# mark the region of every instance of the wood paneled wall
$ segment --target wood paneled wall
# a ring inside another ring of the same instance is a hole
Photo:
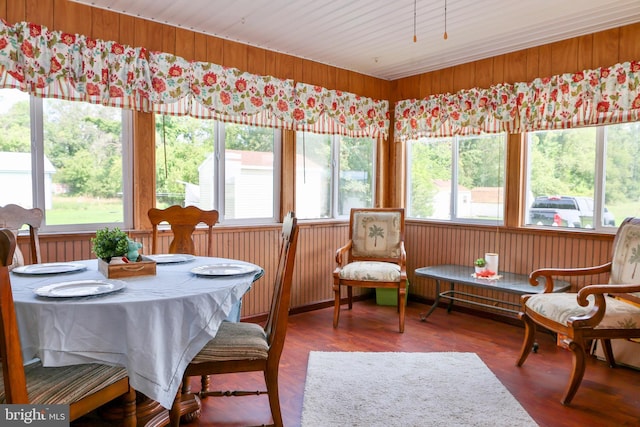
[[[524,229],[498,229],[494,227],[470,226],[456,226],[407,220],[406,231],[407,269],[410,284],[410,294],[418,296],[423,300],[434,300],[435,286],[432,280],[415,278],[414,269],[424,266],[449,263],[469,265],[486,252],[497,252],[500,256],[500,270],[526,274],[538,267],[581,267],[601,264],[610,260],[613,236],[558,231],[547,233]],[[335,251],[348,239],[348,224],[339,222],[301,224],[295,265],[291,305],[293,309],[329,303],[333,300],[332,273],[335,268]],[[280,227],[275,225],[249,229],[237,227],[215,227],[214,256],[243,260],[262,266],[266,274],[256,282],[243,301],[242,317],[266,314],[271,299],[279,245]],[[43,262],[68,261],[92,258],[90,235],[69,234],[65,235],[45,235],[40,238]],[[590,283],[606,283],[608,276],[570,280],[575,289]],[[195,237],[197,254],[206,254],[207,241],[205,232],[197,231]],[[151,247],[150,234],[146,232],[132,232],[131,236],[147,248]],[[160,232],[161,242],[159,252],[167,252],[171,232]],[[28,236],[20,236],[19,243],[24,254],[28,258]],[[495,297],[506,296],[486,292],[479,294]],[[359,289],[355,295],[366,293],[368,289]],[[506,299],[517,303],[516,297]]]
[[[538,77],[546,77],[566,73],[572,73],[633,60],[640,60],[640,23],[625,26],[562,41],[526,49],[405,78],[394,81],[392,91],[393,101],[412,98],[421,98],[440,93],[454,93],[461,90],[476,87],[486,88],[499,83],[529,82]]]

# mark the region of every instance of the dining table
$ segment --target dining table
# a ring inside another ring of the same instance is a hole
[[[216,334],[219,326],[237,310],[243,296],[264,272],[259,265],[233,259],[173,254],[155,256],[157,267],[155,275],[108,279],[99,271],[96,259],[59,263],[36,264],[15,268],[11,273],[12,289],[24,360],[40,359],[45,367],[61,366],[86,363],[99,363],[126,367],[132,388],[166,408],[170,408],[183,378],[183,374],[189,362]]]

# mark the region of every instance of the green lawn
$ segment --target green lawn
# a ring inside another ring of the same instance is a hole
[[[121,199],[105,199],[82,197],[71,197],[53,196],[53,209],[47,210],[46,217],[47,225],[75,224],[123,222],[123,208]]]

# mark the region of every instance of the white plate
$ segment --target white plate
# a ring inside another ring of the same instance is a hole
[[[51,263],[35,264],[17,267],[12,270],[15,273],[32,275],[55,274],[86,270],[87,266],[79,263],[60,263]]]
[[[197,267],[190,270],[194,274],[202,276],[225,276],[240,275],[255,272],[257,271],[255,267],[250,265],[245,264],[225,263],[218,264],[206,265]]]
[[[175,263],[179,263],[191,261],[195,260],[195,256],[188,254],[155,254],[153,255],[145,255],[144,257],[154,261],[158,264]]]
[[[124,288],[126,286],[125,282],[117,280],[80,280],[76,281],[63,282],[44,286],[34,290],[34,293],[39,296],[64,298],[73,297],[91,296],[104,294],[114,292]]]

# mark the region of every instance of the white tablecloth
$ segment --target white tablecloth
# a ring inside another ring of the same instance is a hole
[[[105,278],[97,269],[97,260],[79,261],[89,266],[86,271],[52,275],[27,275],[11,274],[12,285],[23,353],[25,361],[38,357],[45,366],[60,366],[96,362],[126,367],[132,387],[158,402],[166,408],[170,408],[188,363],[217,332],[219,327],[262,271],[261,267],[255,266],[257,272],[236,276],[199,277],[189,272],[196,266],[236,261],[219,258],[197,257],[193,262],[157,265],[157,275],[122,279],[127,285],[125,289],[104,295],[72,298],[48,298],[36,296],[33,291],[41,286],[68,281]]]

